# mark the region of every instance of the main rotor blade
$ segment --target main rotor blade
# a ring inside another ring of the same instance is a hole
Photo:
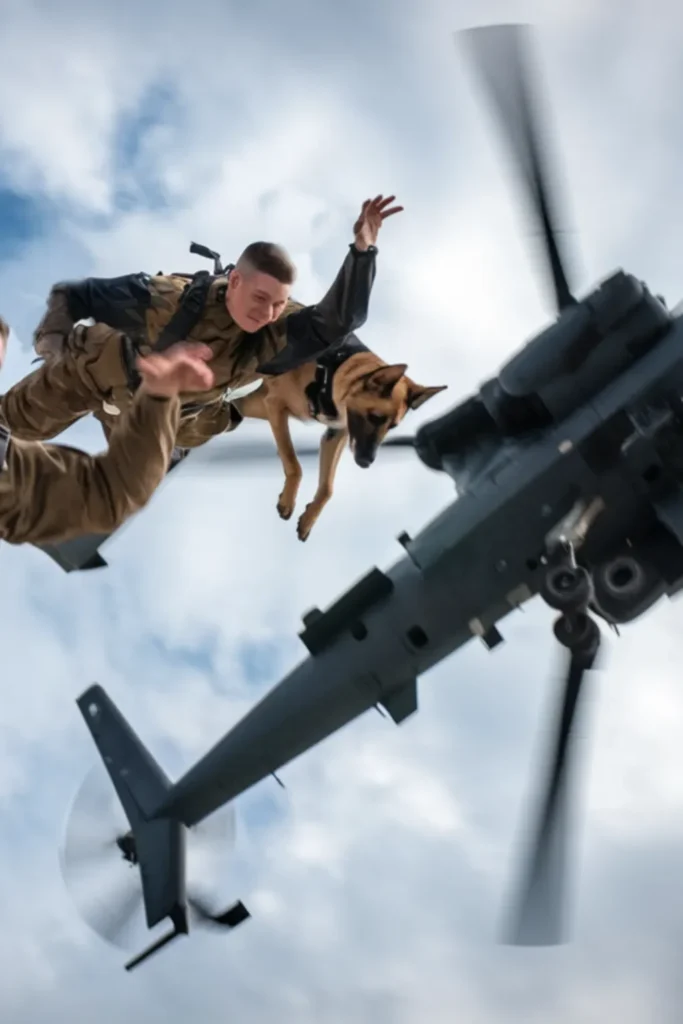
[[[594,666],[599,643],[599,629],[591,619],[591,628],[584,649],[571,653],[563,695],[547,788],[538,820],[535,839],[525,881],[509,941],[512,945],[554,945],[562,942],[562,926],[565,890],[568,802],[567,787],[571,769],[570,740],[585,673]]]
[[[279,461],[279,456],[274,441],[246,440],[237,441],[229,438],[223,441],[213,443],[191,451],[186,460],[186,464],[198,467],[217,463]],[[393,438],[386,438],[379,448],[415,448],[415,439],[411,436],[401,436]],[[320,443],[313,445],[304,445],[296,448],[296,456],[301,459],[320,455]]]
[[[531,203],[542,229],[558,310],[560,311],[576,302],[569,289],[564,260],[561,255],[557,238],[557,229],[553,222],[553,213],[547,173],[542,161],[538,123],[532,104],[528,76],[530,54],[528,44],[530,26],[509,24],[485,26],[468,29],[456,34],[462,35],[499,115],[514,157],[520,166],[525,179]]]

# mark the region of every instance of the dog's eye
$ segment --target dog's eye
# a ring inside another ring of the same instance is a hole
[[[388,418],[389,417],[372,413],[368,415],[368,420],[372,425],[377,426],[381,426],[385,424]]]

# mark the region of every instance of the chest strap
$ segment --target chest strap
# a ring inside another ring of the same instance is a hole
[[[322,417],[326,419],[337,419],[338,411],[333,401],[332,394],[332,389],[335,367],[327,366],[317,363],[314,380],[306,387],[306,396],[308,400],[310,415],[315,419]]]
[[[217,278],[208,271],[197,271],[184,290],[175,312],[161,331],[153,348],[154,351],[164,351],[176,342],[187,339],[192,330],[201,319],[212,283]]]
[[[229,273],[233,266],[229,265],[221,275],[212,274],[207,271],[198,271],[193,275],[183,291],[176,311],[161,331],[152,350],[159,352],[164,351],[177,342],[185,340],[202,317],[211,286],[216,279]],[[125,334],[122,339],[122,357],[130,391],[135,392],[140,385],[141,380],[135,365],[137,352],[136,343]],[[215,397],[205,402],[195,401],[182,406],[183,413],[193,413],[222,399]]]

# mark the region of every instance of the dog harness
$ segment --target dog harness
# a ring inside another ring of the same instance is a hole
[[[361,352],[369,351],[367,347],[359,340],[355,334],[350,334],[338,345],[324,353],[316,362],[315,378],[306,389],[306,396],[308,400],[310,414],[313,419],[336,420],[339,414],[333,400],[332,392],[335,373],[350,357]]]

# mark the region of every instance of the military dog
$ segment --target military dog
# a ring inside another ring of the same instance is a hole
[[[312,501],[306,507],[298,522],[297,535],[304,542],[332,495],[337,466],[347,440],[357,466],[366,468],[373,464],[378,448],[389,431],[398,425],[409,410],[415,410],[448,386],[422,387],[405,375],[407,364],[388,364],[364,346],[353,334],[343,344],[314,362],[275,376],[265,376],[261,387],[251,394],[234,402],[240,417],[267,420],[270,425],[285,474],[285,482],[277,504],[277,512],[285,521],[292,517],[303,473],[289,431],[290,417],[305,421],[316,420],[327,427],[320,444],[318,487]]]

